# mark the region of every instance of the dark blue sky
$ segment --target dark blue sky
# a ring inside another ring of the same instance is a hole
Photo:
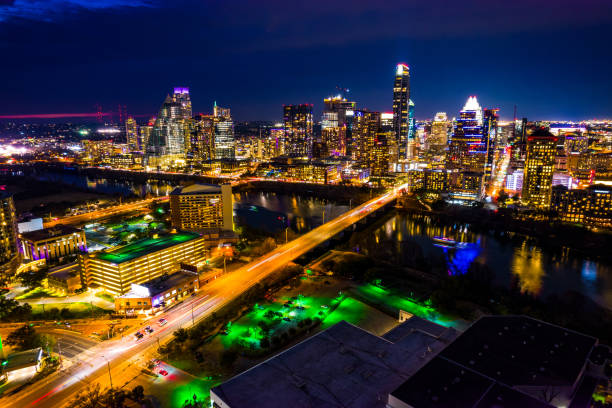
[[[335,93],[336,84],[350,89],[357,106],[390,111],[395,63],[404,62],[411,66],[412,95],[418,119],[431,118],[436,111],[446,111],[453,117],[471,93],[478,96],[482,106],[502,108],[501,117],[510,118],[515,103],[519,114],[534,119],[582,119],[612,117],[612,0],[476,0],[386,1],[356,0],[343,2],[331,0],[291,1],[199,0],[0,0],[0,53],[1,57],[0,115],[76,112],[91,112],[99,102],[105,111],[114,110],[120,102],[133,114],[155,114],[166,95],[174,86],[190,86],[195,111],[210,112],[213,102],[230,107],[236,120],[280,119],[283,104],[311,102],[320,112],[323,97]]]

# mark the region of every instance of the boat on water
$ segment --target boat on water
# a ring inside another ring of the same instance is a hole
[[[459,248],[463,247],[467,244],[463,242],[458,242],[455,240],[447,237],[439,236],[435,236],[431,239],[434,241],[434,245],[441,247],[448,248]]]

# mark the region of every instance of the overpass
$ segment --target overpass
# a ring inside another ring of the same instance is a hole
[[[146,323],[151,324],[162,316],[169,322],[152,335],[137,343],[131,333],[127,333],[124,339],[104,342],[88,350],[81,360],[82,364],[65,371],[54,374],[13,396],[0,398],[0,405],[4,407],[60,407],[70,401],[76,393],[90,384],[100,383],[102,388],[110,386],[111,378],[114,386],[121,385],[137,376],[145,360],[151,357],[159,344],[170,340],[174,331],[178,328],[188,326],[208,316],[268,276],[362,220],[393,203],[402,186],[385,193],[355,208],[276,249],[229,274],[224,275],[207,285],[206,293],[189,299],[185,303]]]

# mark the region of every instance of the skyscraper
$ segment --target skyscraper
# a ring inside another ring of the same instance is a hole
[[[353,120],[353,144],[352,155],[353,159],[361,163],[362,165],[371,166],[372,158],[372,153],[375,141],[381,125],[381,113],[364,110],[355,110]]]
[[[446,112],[438,112],[435,116],[432,122],[431,127],[430,135],[426,140],[427,149],[432,149],[438,151],[442,151],[446,147],[448,140],[450,125]]]
[[[355,109],[356,103],[348,101],[338,94],[337,96],[324,99],[324,106],[321,124],[322,140],[327,146],[329,153],[333,155],[346,155],[347,151],[347,133],[350,132],[350,116],[347,116],[347,112],[351,112]]]
[[[189,123],[192,111],[188,88],[181,87],[175,88],[172,96],[168,95],[163,103],[152,130],[152,133],[147,146],[147,163],[151,166],[165,166],[178,159],[184,159],[186,152],[186,141],[190,137]]]
[[[552,181],[554,169],[557,138],[544,128],[538,128],[531,134],[527,136],[527,145],[524,180],[522,190],[522,203],[541,209],[546,209],[550,207],[552,190]]]
[[[1,191],[0,196],[0,282],[4,283],[15,274],[20,261],[20,256],[17,245],[17,228],[15,214],[15,209],[13,199],[11,195]]]
[[[409,158],[409,153],[408,144],[411,142],[409,138],[410,128],[409,113],[410,91],[410,76],[409,67],[404,64],[397,64],[396,69],[393,93],[393,102],[394,130],[395,136],[398,147],[398,154],[400,160]]]
[[[370,156],[370,162],[371,176],[376,177],[381,177],[388,176],[390,163],[390,142],[394,139],[393,113],[381,113],[380,118],[380,125],[375,135]]]
[[[499,117],[498,113],[499,109],[484,109],[483,128],[483,142],[482,147],[486,152],[484,171],[485,181],[488,181],[493,174],[494,156],[496,146],[496,142],[498,138],[498,127]]]
[[[234,127],[229,108],[220,108],[215,101],[213,114],[215,123],[214,132],[214,143],[215,159],[235,159],[235,149],[236,151],[234,132]]]
[[[313,121],[312,104],[301,104],[299,105],[284,105],[284,112],[285,148],[285,154],[296,154],[302,156],[312,157],[313,131]]]
[[[189,155],[193,162],[195,164],[211,160],[215,157],[215,118],[211,115],[198,114],[194,116],[191,134],[190,150]]]
[[[126,130],[126,141],[128,145],[129,152],[134,152],[139,151],[141,147],[139,141],[139,133],[138,126],[134,118],[130,116],[125,122]]]
[[[453,169],[458,169],[463,171],[484,172],[484,165],[486,153],[486,147],[483,151],[483,112],[475,96],[470,96],[460,113],[459,118],[456,119],[448,153],[447,167]]]

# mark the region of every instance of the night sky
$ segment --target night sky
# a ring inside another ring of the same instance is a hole
[[[514,104],[518,105],[518,114],[533,119],[573,119],[612,118],[612,0],[469,0],[391,1],[355,0],[343,2],[330,0],[291,1],[241,0],[0,0],[0,75],[0,115],[93,112],[99,102],[105,111],[115,110],[118,103],[126,105],[129,114],[155,115],[166,94],[175,86],[190,86],[194,112],[210,112],[215,99],[219,105],[230,107],[236,120],[276,120],[282,117],[282,104],[313,103],[320,112],[323,97],[336,93],[336,85],[350,89],[350,98],[363,108],[390,111],[395,63],[406,62],[411,68],[412,97],[418,119],[429,119],[439,110],[455,116],[469,95],[477,95],[483,107],[501,107],[501,118],[511,118]]]

